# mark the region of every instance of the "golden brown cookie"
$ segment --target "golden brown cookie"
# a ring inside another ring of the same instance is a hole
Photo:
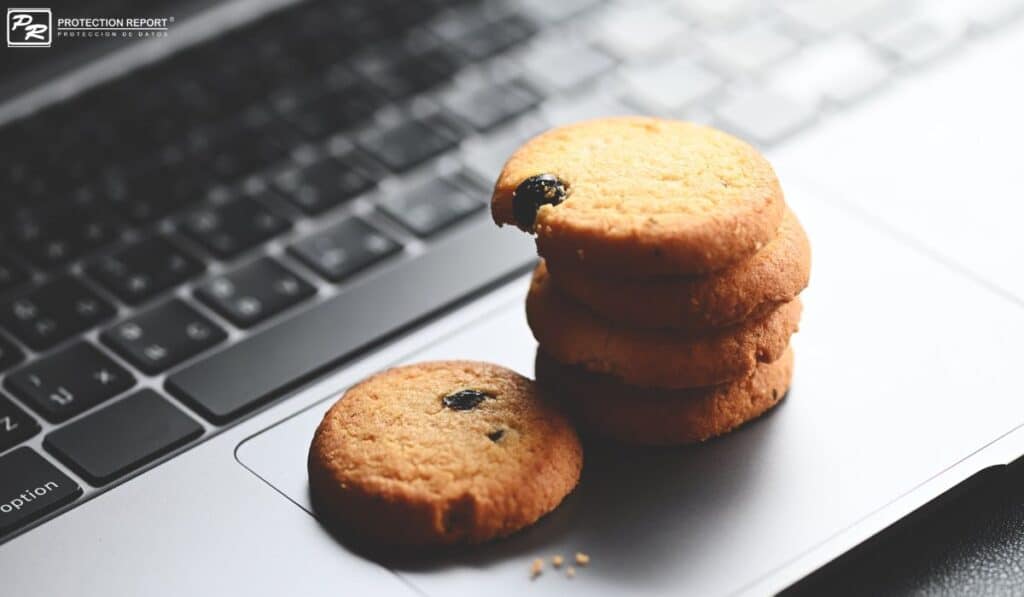
[[[611,321],[630,326],[652,328],[670,328],[692,331],[723,327],[765,315],[782,304],[792,300],[808,285],[812,252],[807,236],[794,214],[787,209],[777,236],[763,248],[752,256],[726,269],[703,276],[660,278],[638,280],[584,271],[570,264],[548,260],[546,264],[554,284],[565,294],[590,308],[599,315]]]
[[[793,354],[790,348],[775,362],[760,365],[748,376],[736,381],[711,387],[674,390],[644,388],[626,385],[612,377],[561,364],[539,351],[535,363],[537,381],[549,395],[565,404],[583,427],[597,434],[627,443],[650,445],[674,445],[698,442],[726,433],[759,416],[781,401],[788,389],[793,372]]]
[[[749,256],[772,240],[782,219],[785,199],[772,167],[758,151],[741,140],[711,128],[685,122],[645,117],[614,117],[587,121],[547,131],[526,143],[509,158],[498,179],[492,197],[492,214],[498,225],[513,224],[536,232],[538,252],[544,257],[594,270],[638,276],[695,274],[721,269]]]
[[[582,366],[590,371],[614,375],[629,384],[665,388],[681,388],[714,385],[746,376],[761,362],[772,362],[783,354],[793,333],[797,330],[801,309],[799,299],[784,304],[760,319],[745,322],[740,325],[686,337],[669,330],[649,330],[618,326],[598,317],[582,305],[562,295],[551,283],[545,270],[539,266],[535,271],[526,303],[527,319],[535,337],[546,352],[562,363]]]
[[[308,466],[311,493],[316,511],[328,521],[375,545],[416,546],[482,542],[519,531],[555,508],[577,484],[582,464],[582,449],[574,429],[555,407],[540,400],[534,382],[506,368],[468,360],[424,363],[387,370],[350,388],[325,416],[315,434],[309,453]]]

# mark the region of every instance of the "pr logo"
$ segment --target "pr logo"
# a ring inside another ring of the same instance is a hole
[[[7,13],[7,47],[50,47],[52,39],[52,13],[50,8],[8,8]]]

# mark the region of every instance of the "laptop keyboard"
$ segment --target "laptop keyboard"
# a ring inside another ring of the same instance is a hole
[[[0,514],[0,535],[17,531],[211,435],[360,352],[531,263],[533,257],[523,243],[494,235],[486,211],[489,186],[507,155],[523,140],[549,126],[592,116],[630,112],[699,119],[771,147],[1024,9],[1024,0],[946,3],[940,8],[875,1],[810,1],[684,0],[610,4],[599,0],[501,2],[365,0],[341,3],[315,2],[289,6],[0,128],[0,206],[7,216],[0,228],[0,372],[6,397],[0,394],[0,470],[7,486],[46,488],[30,505]]]

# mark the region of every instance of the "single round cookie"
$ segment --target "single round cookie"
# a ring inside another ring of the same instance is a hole
[[[316,511],[326,519],[373,545],[407,547],[482,542],[516,532],[553,510],[577,485],[582,465],[582,448],[574,429],[557,408],[541,400],[534,382],[512,371],[492,364],[466,361],[428,362],[386,370],[354,386],[328,411],[313,437],[308,460],[310,489]]]
[[[649,445],[675,445],[699,442],[728,432],[760,416],[781,401],[788,390],[793,370],[793,354],[790,348],[775,362],[760,365],[748,376],[736,381],[711,387],[676,390],[653,389],[626,385],[607,375],[590,373],[578,367],[564,366],[538,350],[535,365],[537,381],[549,395],[565,404],[583,428],[596,434],[626,443]]]
[[[633,116],[591,120],[551,130],[527,142],[509,157],[494,187],[491,214],[498,225],[513,224],[536,233],[538,252],[544,257],[596,270],[639,276],[696,274],[721,269],[753,254],[773,239],[783,216],[784,199],[777,177],[766,159],[749,144],[718,130],[686,122]]]
[[[592,372],[612,374],[628,384],[664,388],[683,388],[713,385],[745,377],[761,362],[772,362],[783,354],[793,333],[797,330],[801,311],[799,298],[784,304],[760,319],[745,322],[740,325],[690,336],[667,330],[649,330],[618,326],[593,314],[585,307],[563,296],[551,283],[546,271],[539,266],[535,271],[526,303],[527,319],[535,337],[545,351],[560,362],[584,367]]]
[[[794,214],[787,209],[777,236],[763,248],[752,256],[726,269],[703,276],[639,279],[624,278],[583,271],[573,265],[546,259],[546,264],[554,284],[565,294],[590,308],[604,318],[628,326],[696,331],[729,326],[750,319],[762,317],[782,304],[792,300],[809,284],[811,251],[807,236]]]

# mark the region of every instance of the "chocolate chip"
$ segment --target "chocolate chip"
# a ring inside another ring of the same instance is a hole
[[[493,442],[497,442],[504,436],[505,432],[503,429],[498,429],[487,434],[487,437]]]
[[[532,231],[538,209],[544,204],[557,205],[566,199],[568,192],[568,187],[563,181],[553,174],[540,174],[528,178],[518,185],[513,194],[513,212],[517,225],[524,230]]]
[[[450,409],[459,411],[466,410],[470,410],[477,407],[480,403],[488,397],[488,395],[477,390],[467,389],[450,394],[444,397],[442,401],[444,406]]]

